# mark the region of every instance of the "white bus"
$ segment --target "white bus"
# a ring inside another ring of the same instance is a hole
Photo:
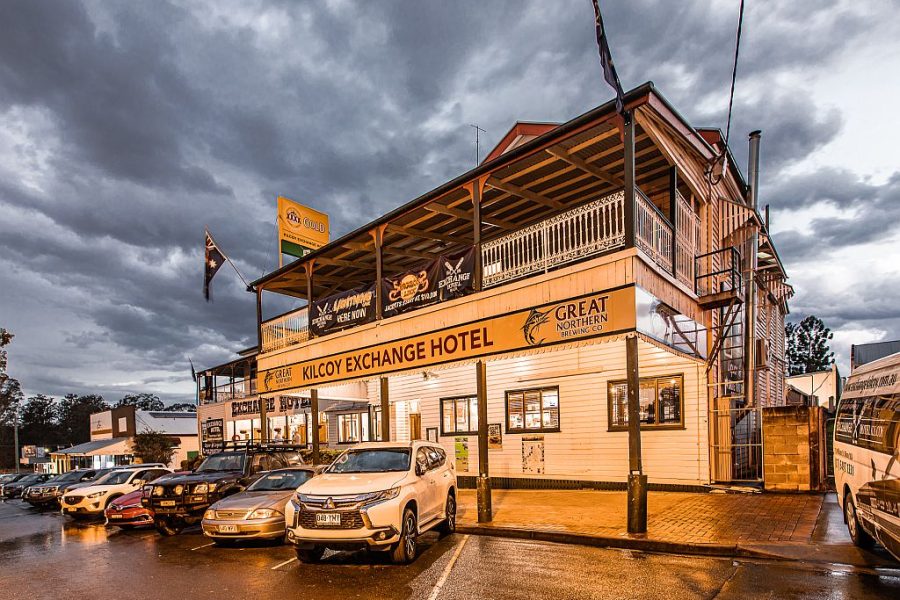
[[[853,541],[860,547],[869,547],[877,540],[896,558],[900,561],[900,352],[857,368],[851,375],[844,389],[838,409],[834,432],[834,469],[837,494]]]

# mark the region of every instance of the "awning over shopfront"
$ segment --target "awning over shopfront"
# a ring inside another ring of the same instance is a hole
[[[128,443],[129,437],[119,437],[110,439],[90,441],[51,453],[55,455],[78,456],[99,456],[124,455],[129,453]]]

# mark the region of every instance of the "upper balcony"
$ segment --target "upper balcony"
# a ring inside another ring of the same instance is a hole
[[[464,295],[487,292],[603,255],[636,248],[645,263],[686,297],[697,298],[697,256],[718,249],[723,239],[714,218],[719,203],[743,204],[746,187],[732,162],[726,160],[725,171],[712,178],[707,170],[725,151],[710,132],[698,133],[648,84],[626,94],[627,120],[609,103],[564,124],[517,124],[480,166],[253,283],[257,296],[260,350],[273,352],[374,321],[386,321]],[[310,306],[264,321],[263,292],[292,296]]]
[[[483,289],[493,288],[565,266],[626,247],[624,206],[625,194],[619,191],[481,244],[481,278]],[[700,220],[680,193],[676,193],[675,217],[680,227],[673,227],[672,221],[639,190],[635,192],[635,245],[663,271],[673,276],[691,291],[695,285],[695,259],[700,232]],[[307,341],[311,336],[308,309],[302,307],[261,323],[262,352],[271,352]],[[368,319],[354,319],[350,327],[374,320],[375,312],[370,310]],[[410,305],[403,313],[436,303],[430,302],[419,305]],[[335,327],[327,333],[339,331],[344,327]],[[332,303],[340,298],[339,294],[331,297]]]

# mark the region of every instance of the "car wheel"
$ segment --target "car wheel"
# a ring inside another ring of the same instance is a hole
[[[396,564],[407,564],[413,561],[416,557],[417,545],[417,523],[416,516],[412,509],[406,508],[403,514],[401,538],[391,551],[391,560]]]
[[[872,548],[874,544],[874,540],[862,527],[859,521],[851,493],[848,492],[845,497],[844,506],[844,513],[851,539],[856,546],[866,549]]]
[[[324,554],[325,548],[321,546],[314,546],[313,548],[307,549],[296,549],[296,554],[299,561],[303,563],[314,563],[319,561]]]
[[[438,526],[438,531],[444,535],[449,535],[455,532],[456,524],[456,504],[454,494],[449,494],[447,498],[445,512],[446,516],[444,521]]]
[[[159,519],[155,521],[155,526],[158,533],[165,536],[171,536],[178,535],[183,530],[184,525],[181,521],[174,519]]]

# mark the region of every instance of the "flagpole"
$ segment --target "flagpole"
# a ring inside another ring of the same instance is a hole
[[[206,230],[206,234],[215,246],[225,259],[232,267],[235,271],[238,276],[247,288],[251,290],[251,286],[243,276],[234,263],[224,252],[221,248],[215,241],[213,237],[209,232],[207,226]]]

